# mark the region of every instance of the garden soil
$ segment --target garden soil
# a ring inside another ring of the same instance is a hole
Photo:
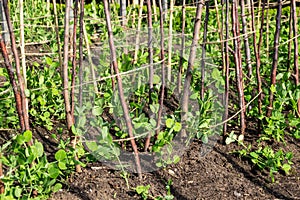
[[[185,200],[208,199],[212,200],[229,199],[300,199],[300,147],[299,142],[292,138],[288,138],[286,146],[282,147],[294,154],[292,171],[288,176],[281,173],[275,174],[276,182],[272,183],[267,172],[261,172],[246,160],[243,160],[231,152],[241,148],[233,144],[225,146],[219,142],[214,146],[212,151],[205,156],[200,155],[201,142],[196,140],[191,145],[188,151],[186,151],[180,162],[155,172],[143,174],[142,180],[138,179],[137,175],[131,174],[128,180],[128,187],[125,180],[121,175],[121,171],[117,171],[110,169],[100,163],[93,163],[84,168],[82,173],[75,173],[69,177],[67,183],[63,189],[52,196],[50,200],[100,200],[121,199],[125,200],[134,199],[143,199],[136,193],[134,188],[141,185],[150,185],[149,194],[154,197],[167,195],[166,187],[168,180],[172,180],[171,191],[176,200]]]

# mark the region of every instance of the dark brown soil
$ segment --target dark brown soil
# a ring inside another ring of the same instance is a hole
[[[204,157],[200,155],[200,149],[202,144],[198,141],[194,141],[179,163],[167,167],[156,172],[143,174],[143,179],[139,180],[137,176],[133,174],[128,178],[129,188],[127,187],[125,179],[121,177],[121,172],[110,169],[101,163],[97,163],[89,165],[79,174],[73,174],[69,179],[67,184],[63,190],[53,195],[51,200],[63,199],[64,200],[77,200],[81,199],[86,200],[107,199],[143,199],[135,191],[135,187],[141,185],[151,185],[149,192],[154,197],[167,195],[166,187],[168,180],[172,180],[171,192],[177,200],[198,199],[296,199],[300,199],[300,162],[299,141],[289,138],[285,149],[294,153],[293,166],[291,175],[276,174],[276,182],[272,184],[267,172],[261,172],[257,170],[248,162],[239,158],[230,152],[240,147],[234,145],[225,146],[218,143],[214,146],[213,150]]]

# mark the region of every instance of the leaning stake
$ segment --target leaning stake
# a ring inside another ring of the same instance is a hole
[[[276,82],[276,78],[278,62],[278,51],[280,34],[281,24],[282,3],[282,0],[278,0],[278,6],[276,20],[276,29],[274,39],[274,50],[272,67],[271,76],[271,87],[269,88],[275,87]],[[274,94],[270,88],[270,90],[269,105],[267,109],[267,117],[270,117],[272,113],[273,105]]]
[[[126,103],[123,91],[122,80],[120,75],[119,72],[116,54],[114,42],[113,34],[109,9],[108,4],[108,0],[104,0],[104,9],[106,18],[106,22],[108,31],[109,42],[111,57],[112,63],[116,76],[118,88],[119,96],[124,114],[124,116],[128,130],[129,135],[131,139],[130,139],[133,150],[134,150],[135,160],[137,167],[137,172],[139,176],[140,180],[142,178],[141,171],[140,159],[139,158],[137,146],[133,137],[134,137],[133,132],[133,128],[132,126],[128,108]]]
[[[201,18],[203,6],[203,0],[202,0],[197,3],[197,6],[196,15],[195,19],[193,36],[192,45],[190,51],[190,53],[188,63],[188,67],[186,73],[183,90],[183,93],[181,103],[182,108],[181,115],[181,120],[183,124],[185,124],[187,120],[188,107],[189,99],[189,91],[192,79],[192,72],[194,68],[194,64],[196,56],[196,52],[199,39],[199,35],[201,23]],[[182,137],[186,137],[187,136],[185,130],[186,129],[182,129],[181,135]]]

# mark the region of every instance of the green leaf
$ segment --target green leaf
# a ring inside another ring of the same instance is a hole
[[[77,131],[75,125],[72,125],[71,128],[72,133],[75,135],[77,135]]]
[[[143,194],[144,193],[148,194],[148,191],[150,187],[150,185],[146,185],[148,186],[137,186],[136,188],[136,192],[139,194]]]
[[[158,75],[154,75],[153,78],[153,84],[155,84],[155,85],[160,83],[161,81],[159,76]]]
[[[15,189],[14,194],[17,198],[21,197],[22,191],[22,187],[21,189],[18,185]]]
[[[218,80],[222,79],[220,71],[218,69],[214,68],[211,74],[211,75],[214,80]]]
[[[30,156],[29,149],[27,146],[25,149],[25,156],[28,157]]]
[[[251,152],[250,155],[252,157],[256,159],[260,156],[255,152]]]
[[[32,132],[29,130],[25,131],[23,134],[24,138],[24,142],[29,142],[32,138]]]
[[[50,166],[52,167],[49,167],[48,172],[50,177],[55,179],[59,176],[60,170],[54,166]]]
[[[66,164],[65,162],[59,161],[58,163],[58,167],[62,170],[66,170],[67,169]]]
[[[239,135],[238,140],[240,142],[244,141],[244,135],[240,134],[242,135]]]
[[[152,117],[149,121],[152,126],[155,127],[156,127],[156,119],[155,121]]]
[[[289,172],[291,169],[291,165],[290,165],[286,163],[284,164],[283,164],[281,168],[282,168],[282,170],[286,173],[284,174],[289,174]]]
[[[179,132],[181,129],[182,128],[181,123],[177,122],[176,122],[173,128],[174,128],[174,131]]]
[[[50,57],[46,57],[45,59],[47,64],[50,65],[52,64],[52,59]]]
[[[206,128],[210,127],[209,126],[209,122],[207,121],[205,121],[199,125],[199,129]]]
[[[161,162],[157,162],[156,165],[158,167],[162,167],[163,166]]]
[[[162,140],[164,137],[164,132],[160,132],[157,137],[158,140]]]
[[[30,96],[30,90],[29,89],[25,89],[24,91],[25,93],[25,95],[28,99]]]
[[[172,128],[174,124],[174,120],[170,118],[169,117],[166,121],[166,124],[167,128]]]
[[[177,155],[176,154],[173,158],[173,163],[175,164],[179,162],[180,161],[180,157]]]
[[[62,188],[62,184],[60,183],[56,183],[53,188],[53,193],[57,192]]]
[[[18,135],[16,138],[17,143],[20,145],[24,144],[25,143],[24,139],[25,140],[23,135]]]
[[[33,64],[32,65],[36,67],[39,67],[41,65],[37,62],[35,61],[31,63]]]
[[[234,132],[231,132],[228,137],[227,137],[225,141],[226,145],[227,145],[231,143],[236,141],[237,140],[237,136],[238,135],[234,134]]]
[[[276,87],[272,84],[270,88],[271,92],[274,93],[276,92]]]
[[[86,142],[86,144],[89,150],[92,151],[97,151],[98,150],[98,146],[96,142],[92,141],[90,142]]]
[[[277,73],[276,80],[278,80],[282,79],[282,78],[284,75],[284,73],[279,73],[278,75]]]
[[[37,142],[33,145],[35,146],[37,151],[37,155],[38,157],[42,157],[44,153],[44,151],[43,144],[41,142]]]
[[[208,135],[207,134],[203,134],[202,138],[201,139],[204,144],[207,144],[208,142]]]
[[[191,95],[190,98],[192,100],[196,100],[198,96],[198,93],[195,93]]]
[[[65,151],[66,150],[60,149],[62,150],[58,150],[55,154],[55,158],[57,161],[61,161],[65,159],[66,159],[67,155]]]
[[[94,116],[100,116],[103,112],[103,108],[98,106],[95,106],[94,108],[93,106],[92,113]]]
[[[45,118],[48,118],[52,115],[47,111],[43,114]]]

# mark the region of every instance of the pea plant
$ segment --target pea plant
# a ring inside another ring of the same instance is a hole
[[[7,131],[9,141],[1,143],[0,160],[3,170],[0,169],[0,198],[12,199],[45,198],[51,193],[61,190],[64,178],[74,171],[79,172],[84,165],[83,161],[104,161],[119,168],[123,177],[127,180],[127,169],[132,169],[142,178],[143,167],[152,169],[178,163],[183,152],[193,139],[201,140],[204,147],[219,135],[223,136],[225,145],[236,142],[243,148],[237,154],[248,159],[255,166],[262,170],[268,170],[273,183],[277,172],[289,173],[293,166],[293,154],[272,146],[288,145],[288,137],[300,138],[300,98],[298,66],[298,30],[297,9],[295,1],[283,8],[282,0],[278,0],[278,7],[270,8],[265,1],[258,9],[251,0],[248,7],[235,1],[222,3],[205,1],[176,1],[176,7],[169,13],[162,4],[154,8],[153,1],[140,1],[140,5],[113,4],[106,0],[85,5],[84,0],[67,1],[63,4],[39,0],[21,4],[17,1],[1,1],[6,21],[10,40],[5,42],[1,33],[0,44],[3,64],[0,68],[0,130]],[[36,127],[45,127],[57,142],[57,148],[50,162],[42,144],[33,134]],[[134,189],[144,199],[173,199],[169,188],[172,182],[168,182],[166,197],[154,197],[149,194],[150,186],[139,186]],[[250,136],[250,127],[259,133],[258,139],[248,144],[244,139]],[[29,50],[32,45],[39,51],[29,55],[22,51],[25,46]],[[62,132],[66,135],[63,140],[58,137]],[[62,130],[56,128],[57,123],[62,125]],[[92,56],[91,49],[99,49]]]

